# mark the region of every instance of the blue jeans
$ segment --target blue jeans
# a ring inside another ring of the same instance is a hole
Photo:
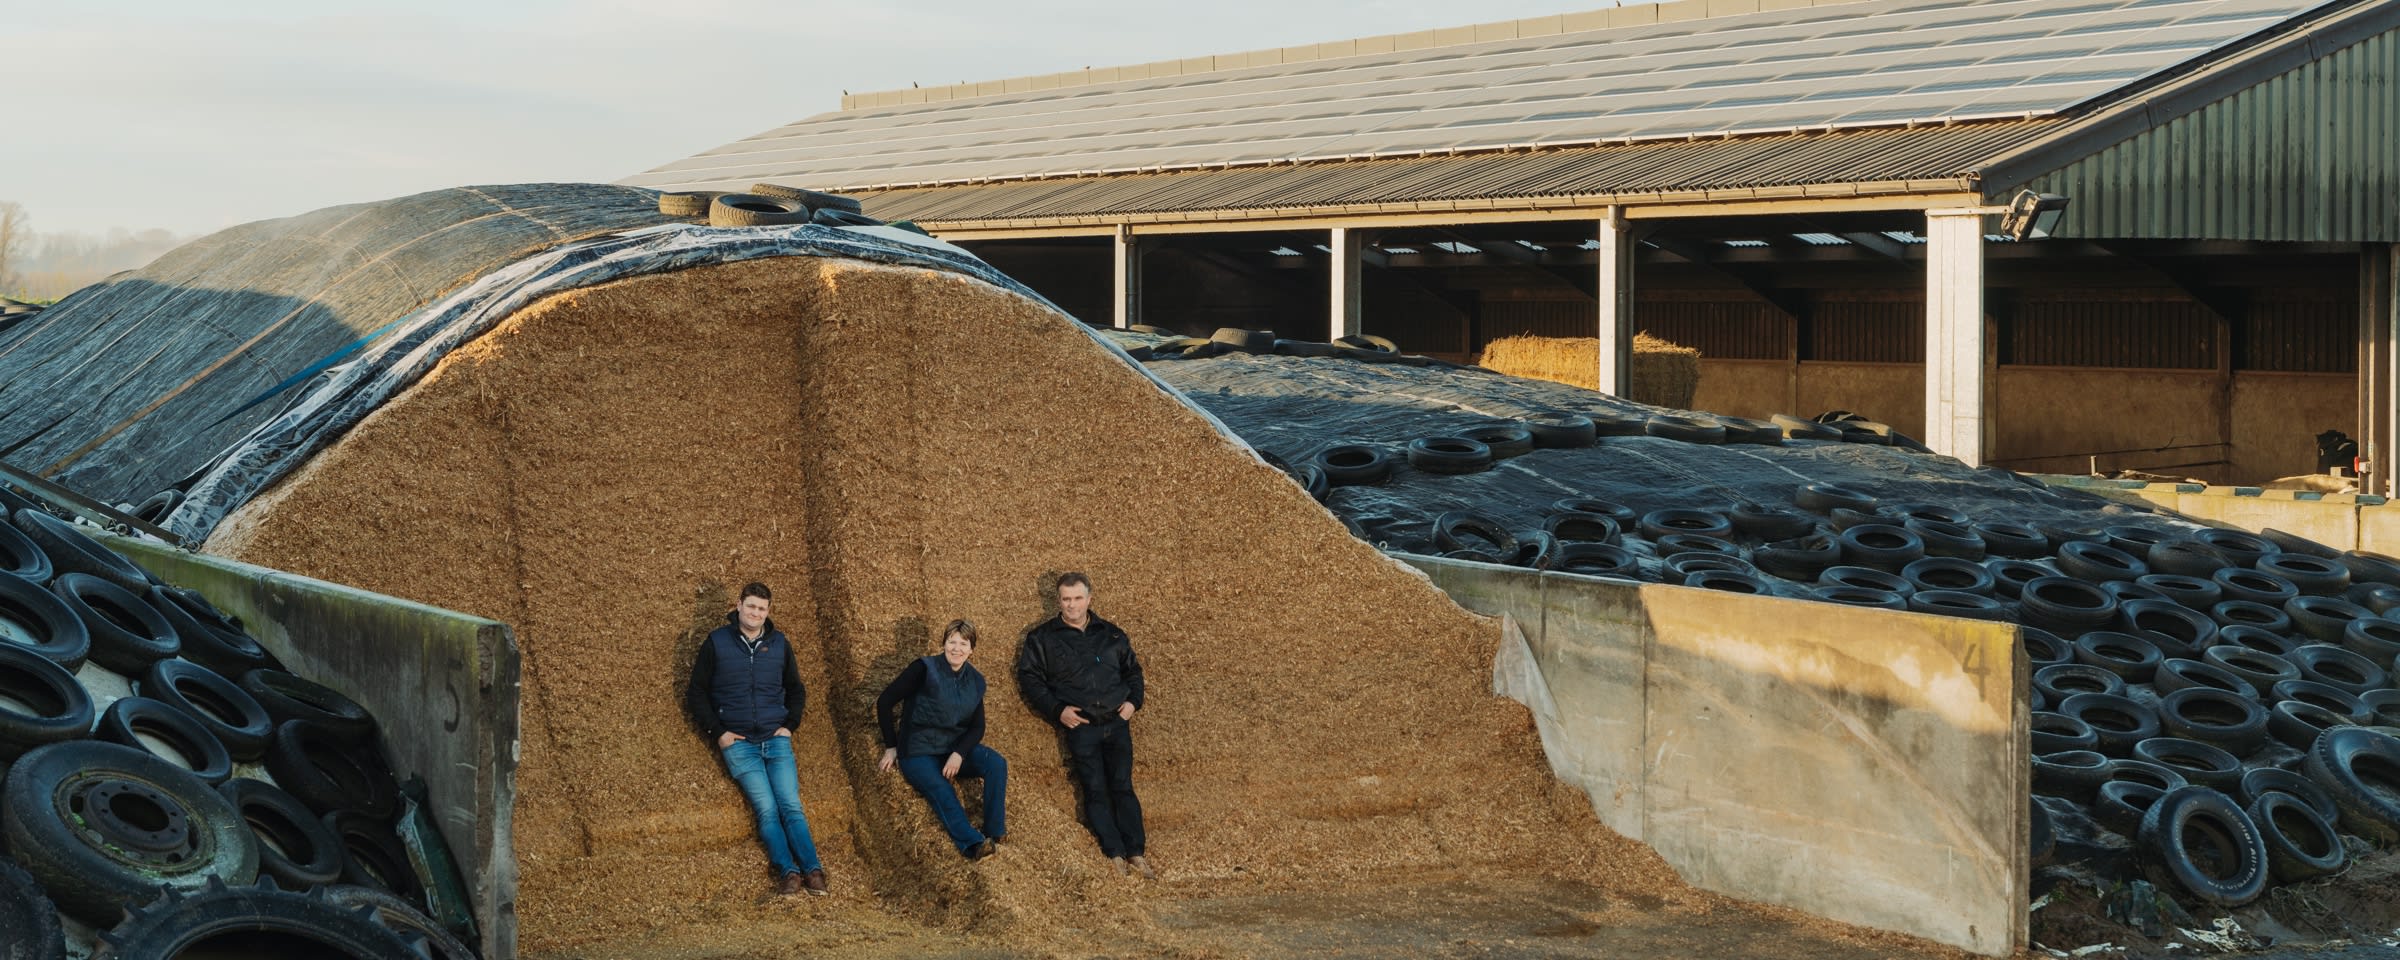
[[[961,779],[978,778],[983,780],[985,832],[979,833],[972,827],[952,783],[941,775],[941,768],[947,761],[949,754],[902,757],[897,762],[897,768],[905,780],[927,799],[955,846],[963,854],[989,837],[1000,837],[1006,834],[1005,803],[1007,768],[1004,758],[991,748],[980,744],[964,755],[956,777]]]
[[[821,866],[800,797],[794,758],[789,737],[769,737],[762,740],[738,740],[720,750],[728,772],[744,794],[755,815],[759,836],[778,875],[819,870]]]

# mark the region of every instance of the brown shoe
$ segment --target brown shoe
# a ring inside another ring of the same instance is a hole
[[[997,848],[994,840],[988,838],[968,849],[964,855],[971,861],[979,861],[990,857],[996,853]]]
[[[801,886],[807,894],[814,896],[825,896],[829,894],[829,889],[825,874],[822,869],[808,871],[801,877]]]
[[[1130,858],[1130,866],[1146,880],[1155,880],[1156,876],[1152,868],[1147,862],[1145,856],[1137,855]]]
[[[776,885],[775,892],[778,896],[792,896],[802,894],[804,887],[804,881],[802,875],[798,873],[784,873]]]
[[[1123,876],[1129,875],[1129,866],[1127,860],[1122,857],[1112,857],[1108,859],[1118,875]]]

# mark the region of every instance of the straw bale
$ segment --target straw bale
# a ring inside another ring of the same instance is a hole
[[[839,261],[791,259],[694,268],[552,297],[512,317],[224,526],[211,551],[509,621],[525,653],[525,731],[516,826],[524,949],[611,955],[637,940],[654,957],[697,943],[831,943],[855,929],[854,948],[888,936],[895,917],[997,942],[1059,950],[1077,942],[1174,946],[1145,908],[1151,897],[1278,892],[1433,870],[1559,877],[1657,897],[1667,909],[1717,909],[1723,901],[1686,889],[1651,851],[1601,828],[1583,796],[1550,776],[1526,710],[1489,692],[1496,624],[1458,608],[1423,578],[1357,541],[1304,493],[1045,308],[956,276]],[[836,896],[754,904],[768,878],[739,797],[681,715],[679,693],[697,637],[729,608],[732,585],[767,580],[812,696],[795,741],[806,805]],[[1141,789],[1162,883],[1129,884],[1109,873],[1079,821],[1053,729],[1021,705],[1010,670],[1022,630],[1046,617],[1050,583],[1068,568],[1094,576],[1097,612],[1125,626],[1149,669],[1150,705],[1135,721]],[[872,698],[906,660],[932,650],[935,625],[963,615],[984,627],[976,660],[990,680],[989,743],[1011,760],[1010,846],[992,862],[965,864],[899,777],[877,772]],[[774,940],[767,930],[811,930],[799,941]]]
[[[1554,381],[1588,389],[1597,388],[1598,342],[1596,338],[1562,338],[1521,335],[1502,338],[1489,342],[1476,363],[1506,375]],[[1690,409],[1700,378],[1700,351],[1640,332],[1636,334],[1630,372],[1632,381],[1626,398],[1641,403],[1675,409]]]

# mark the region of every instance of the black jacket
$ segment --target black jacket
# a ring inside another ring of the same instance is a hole
[[[729,724],[725,711],[737,705],[719,702],[720,650],[745,651],[747,644],[740,636],[737,615],[729,612],[727,625],[716,629],[699,647],[685,695],[685,709],[711,747],[728,728],[747,739],[764,739],[778,726],[797,731],[807,696],[787,641],[768,618],[758,645],[762,654],[772,650],[782,661],[777,665],[757,665],[778,675],[778,688],[770,696],[780,701],[782,718],[771,717],[771,708],[760,710],[763,704],[741,704],[742,717]],[[750,665],[735,663],[724,669],[750,669]]]
[[[1144,680],[1141,666],[1124,631],[1094,614],[1083,631],[1069,627],[1057,616],[1029,630],[1020,649],[1015,669],[1020,692],[1035,711],[1054,724],[1065,705],[1075,705],[1092,720],[1112,720],[1119,705],[1128,702],[1140,710],[1144,703]]]

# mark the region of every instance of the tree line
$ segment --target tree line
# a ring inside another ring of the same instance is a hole
[[[52,301],[117,272],[138,268],[192,238],[161,229],[131,230],[117,227],[102,234],[67,231],[44,233],[34,230],[29,215],[18,202],[0,200],[0,295],[35,301]]]

